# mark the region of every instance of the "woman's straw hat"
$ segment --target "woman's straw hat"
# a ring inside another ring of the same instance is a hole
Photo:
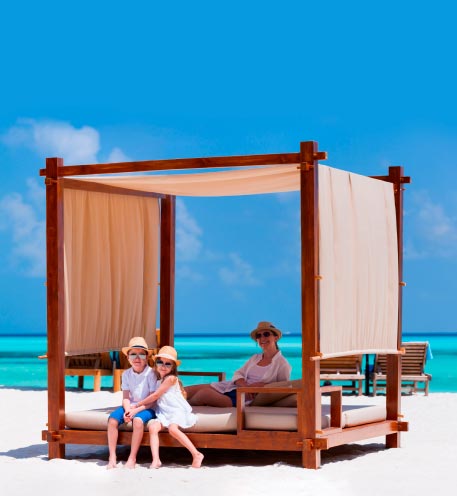
[[[128,356],[129,352],[132,348],[139,348],[147,352],[148,357],[152,354],[152,350],[149,349],[147,344],[144,338],[142,337],[134,337],[130,339],[129,344],[127,347],[123,347],[121,352]]]
[[[277,328],[270,322],[266,321],[262,321],[258,323],[257,328],[252,331],[251,331],[250,335],[253,340],[256,340],[256,334],[261,331],[270,331],[280,339],[282,336],[282,331]]]
[[[177,352],[174,347],[168,346],[163,346],[159,351],[157,355],[155,355],[154,359],[160,358],[160,357],[169,359],[175,362],[178,367],[180,365],[181,361],[177,359]]]

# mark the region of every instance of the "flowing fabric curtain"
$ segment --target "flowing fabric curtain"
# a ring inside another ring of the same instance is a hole
[[[398,301],[399,286],[396,220],[393,184],[324,166],[319,166],[318,178],[319,186],[319,274],[322,278],[319,283],[320,352],[326,357],[345,354],[378,352],[397,353]]]
[[[77,190],[64,188],[65,311],[65,349],[67,354],[80,354],[113,350],[126,346],[132,336],[143,336],[151,347],[155,347],[155,334],[158,291],[159,208],[157,198],[130,196]]]

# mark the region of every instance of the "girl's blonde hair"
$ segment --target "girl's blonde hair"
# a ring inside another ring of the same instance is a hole
[[[178,376],[178,372],[176,362],[172,361],[172,366],[170,372],[166,373],[164,377],[165,378],[168,376],[172,375],[176,377],[182,394],[186,399],[187,397],[187,393],[181,381]],[[154,371],[157,379],[161,379],[161,377],[157,369],[157,367],[154,363]]]

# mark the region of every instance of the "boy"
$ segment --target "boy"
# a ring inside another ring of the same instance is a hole
[[[127,356],[131,367],[122,373],[122,386],[123,396],[122,405],[111,413],[109,417],[107,430],[109,451],[109,460],[107,469],[117,468],[116,448],[118,437],[118,428],[125,422],[132,422],[133,429],[130,454],[125,467],[131,469],[135,469],[136,458],[144,431],[144,425],[156,416],[154,410],[148,409],[143,406],[138,407],[137,403],[146,397],[157,389],[157,379],[147,361],[151,353],[145,340],[141,337],[133,337],[127,347],[122,348],[122,352]]]

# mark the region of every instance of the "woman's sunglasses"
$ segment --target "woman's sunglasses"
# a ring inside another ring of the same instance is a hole
[[[163,366],[169,368],[171,368],[173,364],[172,362],[164,362],[161,360],[156,360],[156,362],[155,362],[157,366]]]
[[[260,339],[262,336],[266,338],[271,336],[272,335],[274,336],[275,334],[269,331],[265,331],[261,333],[260,332],[256,334],[256,339]]]

